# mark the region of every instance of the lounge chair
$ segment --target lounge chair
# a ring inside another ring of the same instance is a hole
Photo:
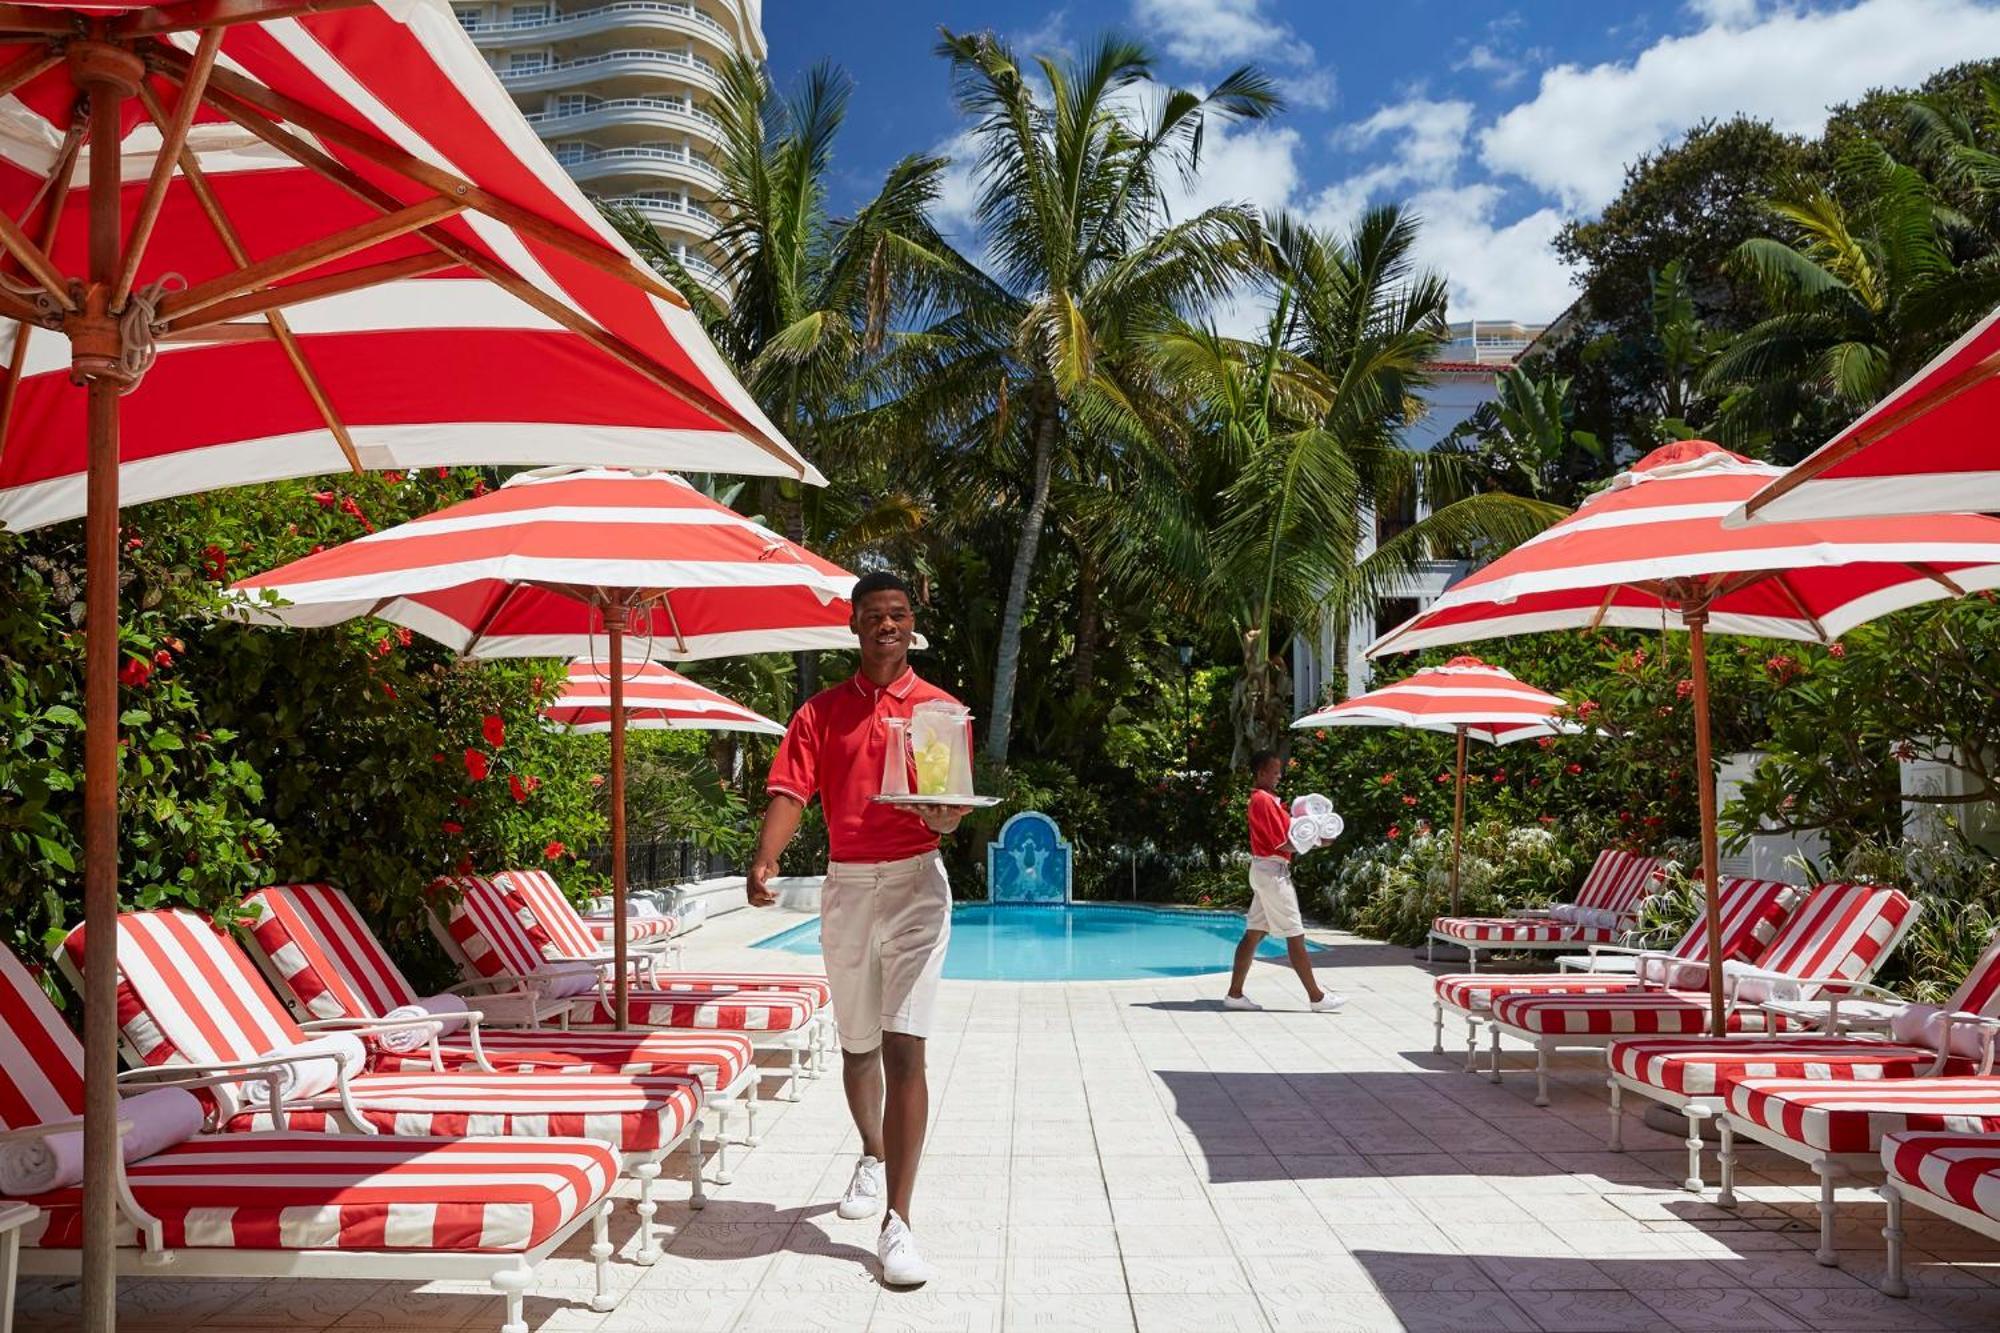
[[[479,1069],[486,1072],[668,1074],[696,1077],[703,1085],[706,1107],[719,1115],[740,1107],[745,1120],[740,1143],[755,1145],[754,1117],[758,1077],[751,1042],[740,1034],[722,1032],[494,1030],[475,1006],[458,1029],[433,1036],[424,1046],[376,1041],[371,1067],[381,1072],[414,1072],[427,1068]],[[315,1032],[373,1025],[398,1011],[419,1012],[428,997],[420,997],[344,892],[322,883],[270,887],[253,893],[245,904],[256,915],[246,943],[305,1031]],[[714,1167],[717,1183],[729,1184],[728,1141],[718,1127]],[[532,998],[531,992],[515,991],[500,998],[471,995],[472,1006],[501,1005]],[[454,991],[488,985],[475,981]]]
[[[1711,958],[1706,913],[1667,951],[1652,951],[1624,946],[1592,944],[1580,959],[1558,959],[1559,965],[1575,962],[1578,969],[1549,974],[1453,974],[1434,980],[1434,1051],[1441,1052],[1444,1017],[1448,1011],[1466,1018],[1466,1072],[1474,1070],[1478,1025],[1488,1017],[1494,997],[1534,994],[1619,994],[1651,989],[1696,988],[1706,984],[1706,963]],[[1782,921],[1805,894],[1797,887],[1773,881],[1732,878],[1722,881],[1719,900],[1723,945],[1719,953],[1722,960],[1749,961],[1768,947]]]
[[[585,1139],[517,1138],[506,1142],[384,1135],[362,1137],[265,1132],[200,1135],[119,1167],[116,1266],[127,1273],[229,1278],[309,1277],[422,1282],[484,1280],[505,1298],[503,1333],[526,1333],[523,1300],[533,1286],[535,1266],[589,1225],[597,1278],[591,1308],[606,1312],[617,1302],[607,1282],[611,1254],[605,1215],[619,1162],[607,1145]],[[0,947],[0,1143],[47,1137],[77,1129],[85,1102],[81,1046],[20,960]],[[26,1197],[40,1213],[21,1230],[20,1268],[26,1273],[71,1276],[81,1271],[82,1189],[72,1186]],[[129,1087],[159,1086],[158,1070],[139,1070],[120,1077]],[[234,1067],[236,1077],[255,1077],[255,1068]]]
[[[1977,1018],[2000,1018],[2000,933],[1995,936],[1942,1009],[1922,1013],[1907,1029],[1909,1040],[1820,1032],[1759,1038],[1690,1036],[1620,1040],[1609,1045],[1611,1149],[1622,1150],[1622,1096],[1626,1090],[1682,1110],[1691,1119],[1688,1189],[1703,1188],[1699,1121],[1721,1113],[1729,1085],[1746,1077],[1859,1081],[1978,1073],[1982,1037]],[[1843,1012],[1858,1010],[1877,1022],[1885,1011],[1904,1008],[1908,1002],[1870,985],[1858,996],[1829,996],[1832,1026],[1838,1026]]]
[[[1880,1289],[1890,1297],[1904,1298],[1910,1293],[1903,1270],[1903,1207],[1906,1201],[1988,1238],[2000,1241],[2000,1135],[1908,1131],[1883,1134],[1879,1157],[1886,1180],[1879,1190],[1888,1208],[1883,1234],[1886,1245],[1886,1273]]]
[[[1506,917],[1436,917],[1428,934],[1427,961],[1431,961],[1434,944],[1440,942],[1465,948],[1468,954],[1468,971],[1477,973],[1480,952],[1563,952],[1593,943],[1616,944],[1628,937],[1641,903],[1652,891],[1661,863],[1660,859],[1609,849],[1600,853],[1572,903],[1544,909],[1520,909]]]
[[[651,1264],[663,1253],[652,1224],[658,1208],[651,1194],[666,1156],[684,1143],[688,1149],[691,1207],[703,1207],[701,1085],[695,1078],[673,1075],[486,1073],[476,1070],[377,1073],[364,1067],[366,1047],[357,1038],[390,1028],[386,1024],[311,1038],[272,994],[241,947],[212,923],[187,911],[168,910],[122,912],[118,919],[118,1015],[125,1054],[137,1066],[240,1066],[290,1056],[313,1039],[317,1074],[292,1097],[259,1099],[238,1086],[214,1088],[216,1126],[227,1132],[292,1130],[323,1134],[351,1133],[491,1138],[569,1136],[603,1141],[617,1151],[625,1173],[638,1181],[639,1259]],[[84,929],[79,926],[64,939],[56,958],[75,981],[82,980]]]
[[[1918,905],[1901,891],[1887,886],[1832,884],[1820,886],[1785,920],[1752,969],[1724,972],[1726,1032],[1766,1034],[1805,1030],[1808,1023],[1761,1008],[1761,1001],[1774,992],[1796,992],[1802,1003],[1828,1005],[1821,995],[1829,988],[1868,982],[1917,918]],[[1631,1036],[1698,1036],[1710,1027],[1710,996],[1706,988],[1602,995],[1524,995],[1496,998],[1489,1023],[1492,1054],[1489,1078],[1500,1081],[1500,1037],[1509,1035],[1532,1045],[1536,1051],[1537,1106],[1547,1106],[1548,1055],[1555,1049],[1601,1047]]]
[[[433,933],[467,978],[568,990],[569,1002],[559,1017],[564,1028],[614,1026],[613,983],[606,965],[553,961],[543,952],[548,938],[521,899],[485,877],[465,876],[439,883],[430,903]],[[733,991],[664,990],[636,984],[629,989],[630,1021],[641,1028],[720,1030],[744,1034],[758,1051],[779,1050],[789,1054],[790,1072],[784,1097],[796,1101],[806,1054],[814,1049],[820,1012],[814,994],[803,990]],[[568,989],[581,977],[582,989]]]

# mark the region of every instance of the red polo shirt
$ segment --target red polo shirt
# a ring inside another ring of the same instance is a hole
[[[1249,842],[1252,856],[1290,860],[1294,852],[1289,840],[1291,815],[1281,800],[1273,793],[1257,787],[1251,793],[1248,809]]]
[[[830,860],[846,863],[873,863],[904,859],[937,849],[938,839],[916,814],[871,800],[880,791],[888,734],[880,719],[911,716],[914,705],[928,701],[959,702],[909,670],[885,688],[877,686],[859,674],[814,696],[796,710],[767,777],[767,791],[809,803],[815,795],[820,799],[828,828]]]

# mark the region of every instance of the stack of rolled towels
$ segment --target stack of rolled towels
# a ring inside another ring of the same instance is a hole
[[[287,1102],[310,1099],[337,1088],[342,1073],[355,1074],[365,1071],[367,1060],[366,1046],[358,1036],[343,1032],[320,1036],[276,1051],[273,1055],[285,1058],[287,1062],[273,1067],[269,1077],[248,1078],[237,1086],[245,1102],[259,1109],[271,1106],[273,1090]]]
[[[440,1037],[460,1030],[468,1023],[468,1007],[461,997],[448,993],[417,998],[413,1003],[396,1007],[383,1016],[385,1021],[398,1021],[423,1018],[435,1018],[441,1021],[435,1030]],[[375,1035],[372,1040],[382,1049],[399,1054],[407,1054],[428,1045],[433,1028],[429,1024],[389,1030]]]
[[[0,1146],[0,1197],[22,1198],[79,1185],[84,1175],[83,1135],[80,1126],[51,1133],[43,1137],[19,1139]],[[205,1120],[203,1105],[193,1094],[182,1088],[160,1088],[142,1092],[121,1101],[117,1117],[131,1126],[121,1139],[122,1156],[129,1163],[151,1157],[200,1133]]]
[[[1300,854],[1331,843],[1338,838],[1344,829],[1344,820],[1335,812],[1329,799],[1320,794],[1313,793],[1297,797],[1292,804],[1292,818],[1287,836],[1295,852]]]

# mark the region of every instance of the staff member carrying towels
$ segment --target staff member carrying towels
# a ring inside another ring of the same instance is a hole
[[[1291,815],[1275,792],[1284,766],[1278,755],[1270,751],[1256,751],[1250,761],[1253,783],[1248,810],[1250,852],[1249,877],[1253,898],[1246,920],[1247,928],[1236,949],[1230,987],[1223,1003],[1227,1009],[1256,1011],[1263,1007],[1244,995],[1243,988],[1258,944],[1268,933],[1287,939],[1289,961],[1305,987],[1312,1012],[1332,1012],[1344,1006],[1344,998],[1320,989],[1307,955],[1302,918],[1291,876],[1292,847],[1289,838]]]
[[[812,697],[795,713],[766,780],[769,799],[748,879],[749,902],[760,908],[776,900],[769,883],[810,799],[819,797],[828,831],[829,861],[822,894],[822,949],[843,1051],[843,1081],[863,1152],[838,1211],[841,1218],[867,1218],[888,1204],[877,1246],[884,1283],[893,1286],[918,1286],[930,1277],[907,1222],[929,1113],[924,1051],[950,930],[951,893],[938,851],[938,835],[953,832],[967,810],[960,807],[927,807],[921,815],[870,800],[880,790],[889,733],[883,718],[909,718],[919,702],[956,700],[916,676],[907,660],[916,624],[910,588],[894,574],[878,572],[861,576],[853,588],[851,626],[860,642],[860,668],[852,678]]]

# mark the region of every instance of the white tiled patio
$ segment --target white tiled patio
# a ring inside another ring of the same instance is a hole
[[[1249,989],[1271,1012],[1222,1012],[1219,978],[1122,983],[947,983],[931,1056],[934,1122],[914,1221],[938,1278],[917,1293],[883,1292],[873,1274],[874,1221],[842,1222],[832,1210],[857,1149],[835,1077],[808,1084],[799,1105],[770,1104],[759,1145],[699,1214],[676,1202],[661,1213],[679,1232],[657,1267],[617,1266],[624,1299],[607,1315],[588,1309],[589,1264],[581,1248],[544,1266],[528,1322],[543,1333],[824,1329],[1341,1329],[1534,1330],[1968,1329],[2000,1327],[2000,1251],[1971,1234],[1911,1210],[1911,1300],[1879,1294],[1881,1209],[1867,1190],[1844,1191],[1840,1270],[1814,1262],[1816,1188],[1805,1171],[1753,1146],[1733,1214],[1682,1191],[1683,1146],[1628,1117],[1625,1154],[1609,1154],[1601,1057],[1562,1056],[1551,1109],[1532,1107],[1532,1076],[1495,1085],[1460,1072],[1460,1055],[1432,1056],[1428,974],[1407,951],[1323,933],[1323,977],[1351,998],[1342,1015],[1309,1015],[1288,972],[1261,964]],[[199,1283],[160,1278],[125,1282],[125,1330],[491,1330],[500,1304],[482,1289],[388,1283]],[[690,937],[690,965],[808,966],[816,960],[742,947],[799,919],[738,911]],[[73,1327],[73,1289],[32,1280],[20,1294],[23,1333]],[[630,1240],[630,1213],[619,1214],[613,1238]]]

